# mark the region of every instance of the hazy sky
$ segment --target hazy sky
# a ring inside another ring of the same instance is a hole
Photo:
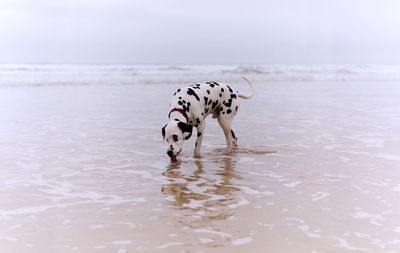
[[[0,63],[63,63],[98,64],[285,64],[400,64],[400,0],[336,0],[332,1],[316,0],[205,0],[197,1],[181,0],[0,0]]]

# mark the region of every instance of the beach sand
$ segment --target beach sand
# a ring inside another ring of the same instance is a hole
[[[48,252],[174,252],[280,252],[284,253],[297,252],[397,252],[400,248],[400,87],[397,82],[322,82],[297,82],[255,83],[256,95],[251,100],[243,101],[233,124],[240,146],[235,150],[226,150],[222,131],[215,120],[208,118],[201,159],[193,158],[194,137],[186,143],[178,163],[171,164],[166,153],[166,144],[162,142],[161,127],[166,124],[171,96],[180,85],[153,84],[119,85],[12,87],[1,87],[0,94],[0,249],[1,253]],[[244,92],[249,90],[245,83],[231,85]]]

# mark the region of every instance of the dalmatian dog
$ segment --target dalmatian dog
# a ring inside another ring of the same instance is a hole
[[[200,157],[200,148],[203,140],[205,127],[205,118],[210,114],[218,120],[219,124],[223,130],[226,139],[227,147],[230,148],[237,146],[237,138],[231,128],[231,124],[239,108],[239,98],[248,99],[252,97],[254,93],[254,86],[251,81],[244,77],[241,77],[251,86],[251,94],[245,94],[234,90],[227,84],[216,82],[209,82],[199,83],[179,89],[174,93],[168,117],[170,121],[162,129],[162,137],[167,141],[168,145],[167,155],[171,158],[171,161],[177,161],[176,157],[181,153],[184,141],[189,139],[192,135],[193,127],[197,127],[197,138],[194,150],[194,157]]]

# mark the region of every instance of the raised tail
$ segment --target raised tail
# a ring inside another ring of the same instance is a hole
[[[254,94],[255,89],[254,86],[251,81],[244,76],[241,77],[250,85],[251,89],[251,93],[249,94],[244,94],[240,92],[239,92],[238,96],[241,98],[246,99],[250,99]]]

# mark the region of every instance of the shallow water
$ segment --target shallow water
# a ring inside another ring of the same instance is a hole
[[[208,119],[201,159],[192,158],[194,139],[185,144],[180,161],[175,164],[170,164],[161,135],[161,128],[166,122],[170,97],[177,85],[2,87],[0,91],[0,178],[0,252],[7,252],[286,252],[398,252],[400,248],[400,110],[399,102],[400,88],[395,82],[309,82],[291,83],[279,82],[275,83],[256,83],[256,97],[243,103],[233,124],[240,146],[234,150],[225,150],[223,134],[213,119]],[[246,92],[246,84],[233,86]]]

